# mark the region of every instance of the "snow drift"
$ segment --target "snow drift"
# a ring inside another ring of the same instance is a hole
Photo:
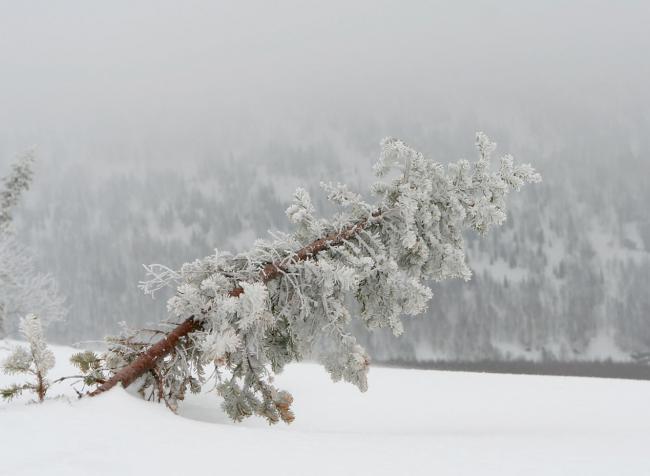
[[[179,416],[171,413],[162,405],[146,402],[118,388],[98,398],[77,400],[69,386],[53,388],[51,396],[61,393],[67,395],[40,405],[16,401],[0,404],[0,447],[3,453],[0,474],[11,476],[36,475],[248,474],[315,475],[409,475],[413,474],[432,475],[562,475],[641,475],[650,472],[647,448],[650,441],[649,382],[601,379],[500,375],[378,368],[372,368],[369,379],[370,389],[365,395],[349,384],[332,384],[325,371],[313,364],[296,364],[278,377],[278,383],[296,395],[296,422],[269,427],[263,420],[255,417],[235,425],[219,410],[217,398],[212,392],[192,397],[182,403]],[[52,376],[74,372],[66,362],[73,349],[55,346],[57,365]],[[1,376],[0,385],[10,383],[10,377]]]

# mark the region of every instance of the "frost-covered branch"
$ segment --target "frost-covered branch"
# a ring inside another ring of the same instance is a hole
[[[478,133],[476,143],[480,158],[473,164],[465,160],[445,166],[430,160],[398,139],[384,139],[375,172],[380,180],[371,189],[375,202],[366,202],[359,193],[351,192],[343,185],[322,184],[329,199],[339,206],[339,213],[329,219],[317,218],[308,192],[299,188],[286,214],[295,227],[293,233],[273,235],[271,240],[258,240],[251,251],[234,256],[218,253],[184,265],[173,279],[178,282],[177,294],[167,303],[173,321],[182,322],[158,342],[145,349],[128,346],[128,337],[109,350],[104,359],[113,362],[111,377],[92,394],[98,394],[121,382],[126,387],[142,375],[141,392],[156,392],[173,408],[188,390],[199,391],[204,367],[213,365],[225,412],[236,421],[251,415],[261,415],[271,423],[294,420],[290,407],[292,397],[272,384],[273,374],[281,371],[285,364],[308,357],[321,361],[334,380],[345,380],[366,391],[369,357],[350,332],[350,320],[358,318],[369,328],[389,327],[396,336],[403,332],[402,317],[420,315],[433,295],[427,283],[452,278],[470,279],[471,274],[465,259],[463,232],[469,228],[483,234],[506,219],[506,198],[511,190],[517,190],[525,183],[540,181],[540,177],[529,165],[515,165],[510,155],[501,158],[498,170],[490,169],[490,159],[495,146],[483,133]],[[170,281],[171,273],[152,267],[153,281],[143,284],[144,290],[155,290]]]
[[[153,264],[151,265],[143,265],[146,275],[149,279],[140,282],[139,285],[140,289],[146,294],[154,297],[156,292],[162,289],[178,283],[180,279],[180,275],[175,271],[166,266],[158,264]]]

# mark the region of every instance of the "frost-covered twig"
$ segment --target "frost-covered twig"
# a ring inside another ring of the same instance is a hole
[[[180,279],[180,275],[175,271],[161,264],[152,264],[150,265],[143,265],[146,275],[149,279],[140,282],[139,287],[145,294],[154,297],[155,293],[159,290],[177,283]]]

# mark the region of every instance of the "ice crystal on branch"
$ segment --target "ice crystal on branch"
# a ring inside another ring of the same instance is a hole
[[[144,395],[158,395],[173,409],[188,389],[195,392],[204,380],[204,365],[214,365],[218,393],[223,397],[223,410],[236,421],[252,415],[264,416],[270,423],[293,420],[290,395],[273,387],[273,375],[290,362],[309,357],[322,363],[335,381],[346,380],[365,392],[370,358],[350,332],[351,319],[360,319],[368,328],[389,327],[397,337],[403,332],[402,317],[421,314],[433,296],[428,283],[453,278],[470,279],[471,273],[465,258],[463,233],[468,229],[483,233],[506,220],[506,198],[511,190],[518,190],[524,183],[537,182],[542,178],[528,165],[515,165],[511,156],[502,157],[498,170],[491,170],[490,160],[496,146],[481,132],[475,138],[480,158],[473,164],[465,160],[445,166],[428,159],[398,139],[384,139],[375,172],[379,181],[372,187],[375,203],[366,202],[361,195],[340,184],[321,184],[330,200],[341,208],[332,219],[316,218],[313,203],[305,190],[298,189],[286,214],[295,227],[293,233],[272,235],[273,240],[258,240],[251,251],[234,256],[218,253],[184,265],[178,273],[159,266],[148,267],[152,279],[141,286],[150,293],[170,282],[178,283],[177,294],[167,303],[170,313],[195,331],[183,333],[175,348],[149,370],[140,388]],[[106,354],[107,361],[129,363],[144,351],[134,336],[123,339]]]

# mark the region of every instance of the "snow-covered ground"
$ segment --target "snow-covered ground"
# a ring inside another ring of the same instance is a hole
[[[371,370],[369,392],[362,394],[348,384],[333,384],[322,368],[308,364],[293,365],[277,379],[278,386],[290,391],[295,398],[296,421],[290,425],[279,424],[270,428],[264,421],[251,419],[241,424],[231,423],[220,411],[218,398],[211,393],[189,398],[176,416],[162,405],[147,403],[119,388],[97,398],[76,400],[66,384],[52,390],[52,395],[64,393],[71,398],[53,399],[41,405],[26,404],[25,399],[0,404],[0,475],[189,475],[193,474],[220,475],[412,475],[650,475],[650,410],[650,382],[601,379],[482,374],[377,368]],[[66,361],[73,350],[57,346],[57,366],[52,376],[73,373]],[[16,380],[2,374],[0,386]]]

